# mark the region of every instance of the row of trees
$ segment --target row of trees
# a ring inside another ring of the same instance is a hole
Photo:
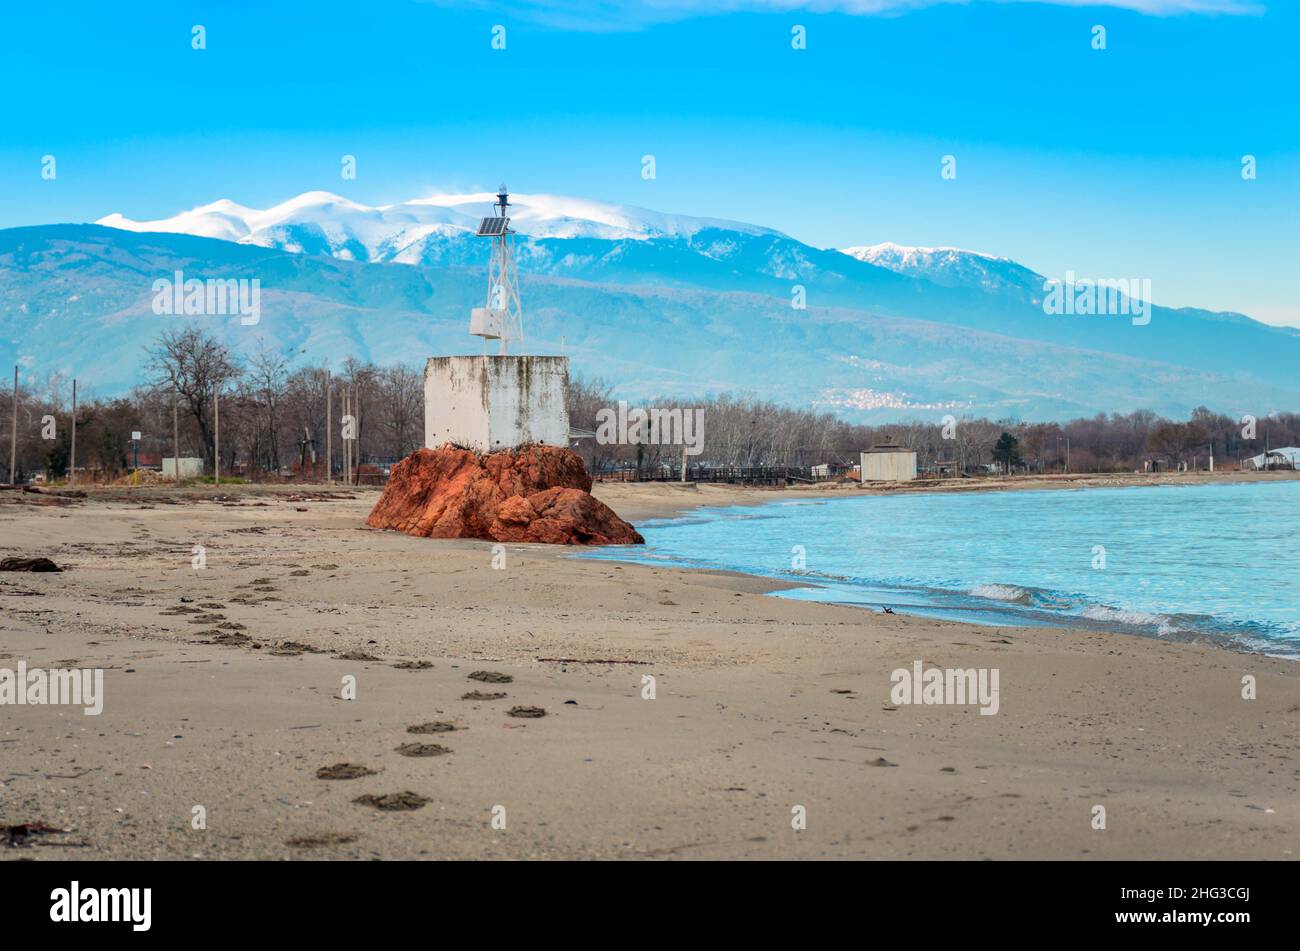
[[[1012,420],[943,416],[873,426],[849,423],[832,415],[724,394],[703,400],[687,401],[667,398],[637,402],[633,405],[703,411],[703,452],[689,461],[721,465],[758,466],[805,466],[826,463],[855,464],[862,449],[887,442],[916,450],[920,468],[970,472],[991,465],[1037,471],[1113,472],[1142,470],[1146,463],[1205,465],[1212,452],[1217,466],[1232,465],[1269,447],[1300,445],[1300,414],[1278,414],[1257,420],[1235,418],[1200,407],[1185,421],[1171,421],[1147,410],[1077,419],[1066,423],[1028,423]],[[595,444],[590,458],[595,470],[624,466],[655,467],[680,463],[681,446]],[[606,382],[576,380],[570,383],[571,426],[596,432],[601,409],[618,405],[615,389]]]
[[[354,463],[381,465],[396,461],[423,443],[423,377],[421,369],[408,365],[380,367],[352,358],[332,370],[320,365],[292,368],[282,354],[262,344],[247,361],[238,361],[223,344],[199,328],[165,331],[145,354],[144,373],[149,381],[122,397],[102,398],[82,390],[76,412],[78,477],[110,482],[128,473],[133,459],[132,432],[141,432],[140,454],[147,461],[172,456],[174,425],[181,457],[199,457],[210,474],[219,445],[221,475],[237,475],[256,480],[292,477],[325,478],[327,442],[332,452],[331,470],[336,476],[343,471],[345,413],[351,417],[349,431]],[[18,393],[18,480],[39,472],[54,480],[65,477],[71,451],[71,380],[54,373],[34,385],[20,386]],[[7,391],[0,399],[4,419],[9,421],[13,398]],[[1,464],[8,466],[8,427],[4,427],[5,457]],[[332,421],[332,439],[326,437],[327,415]]]
[[[222,473],[255,478],[325,477],[327,394],[333,430],[331,472],[342,471],[344,412],[350,416],[355,462],[385,466],[403,457],[423,442],[423,378],[420,368],[403,364],[381,367],[351,358],[331,370],[322,365],[291,367],[285,356],[264,344],[243,362],[199,327],[166,331],[148,349],[144,364],[145,383],[124,396],[104,398],[82,392],[76,418],[78,470],[102,481],[122,477],[132,464],[132,431],[144,434],[139,448],[146,461],[172,455],[173,417],[179,430],[180,455],[201,457],[210,473],[217,446],[218,415]],[[873,426],[854,424],[825,413],[726,394],[693,401],[665,399],[637,401],[631,405],[694,413],[700,450],[690,463],[723,466],[801,466],[855,463],[861,449],[887,441],[916,450],[920,467],[970,472],[990,464],[1039,471],[1082,471],[1132,471],[1150,461],[1202,464],[1211,452],[1220,466],[1274,447],[1300,444],[1300,414],[1279,414],[1251,422],[1198,408],[1187,421],[1166,420],[1149,411],[1097,416],[1059,424],[944,417]],[[66,475],[71,449],[71,382],[57,373],[18,391],[18,480],[39,472],[58,480]],[[577,442],[594,470],[680,463],[681,446],[588,439]],[[574,378],[568,390],[571,427],[595,433],[620,403],[616,389],[605,381]],[[0,397],[0,464],[7,468],[12,398],[7,389]]]

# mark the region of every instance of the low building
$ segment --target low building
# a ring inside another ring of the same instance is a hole
[[[862,482],[899,482],[916,480],[917,474],[917,453],[887,440],[874,446],[860,454],[860,470]]]
[[[1276,449],[1242,460],[1241,468],[1251,470],[1282,469],[1293,469],[1300,468],[1300,447],[1285,447]]]

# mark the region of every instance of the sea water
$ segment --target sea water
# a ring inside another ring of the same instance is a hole
[[[795,582],[800,586],[774,593],[780,597],[833,602],[995,625],[1043,625],[1091,628],[1201,641],[1300,659],[1300,540],[1296,533],[1300,481],[1264,483],[897,494],[838,499],[783,500],[764,505],[706,509],[638,525],[647,545],[592,550],[587,557],[738,571]]]

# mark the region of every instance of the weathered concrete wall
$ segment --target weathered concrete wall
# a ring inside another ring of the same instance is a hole
[[[196,457],[180,457],[180,475],[181,479],[192,478],[198,478],[203,475],[204,459]],[[175,478],[176,463],[174,457],[164,457],[161,462],[161,472],[164,478]]]
[[[917,458],[915,452],[905,451],[888,451],[884,452],[861,452],[861,482],[879,481],[911,481],[917,477]]]
[[[498,451],[530,443],[567,447],[569,425],[566,401],[567,357],[486,355],[434,357],[427,361],[425,375],[425,447],[434,449],[448,442],[481,452]]]

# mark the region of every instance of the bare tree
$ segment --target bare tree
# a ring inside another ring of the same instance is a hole
[[[380,405],[380,423],[388,445],[397,457],[402,458],[422,443],[423,411],[423,377],[414,366],[399,364],[382,369],[376,374],[375,385]]]
[[[366,423],[367,412],[375,400],[375,386],[378,370],[374,365],[350,356],[344,362],[338,380],[341,388],[350,395],[351,414],[355,422],[354,428],[356,456],[353,460],[354,467],[368,455],[373,455],[377,447]]]
[[[262,410],[264,426],[258,426],[265,434],[265,454],[257,456],[270,471],[278,472],[281,465],[279,433],[279,415],[280,404],[287,387],[288,373],[288,361],[276,350],[267,346],[264,338],[260,338],[256,352],[250,360],[249,379],[251,394]],[[262,442],[262,432],[258,433],[258,441]]]
[[[206,457],[213,459],[211,408],[214,391],[239,376],[239,367],[226,346],[200,328],[192,326],[187,328],[164,331],[159,337],[154,347],[148,350],[148,366],[155,387],[175,391],[187,413],[194,419],[199,429]]]

